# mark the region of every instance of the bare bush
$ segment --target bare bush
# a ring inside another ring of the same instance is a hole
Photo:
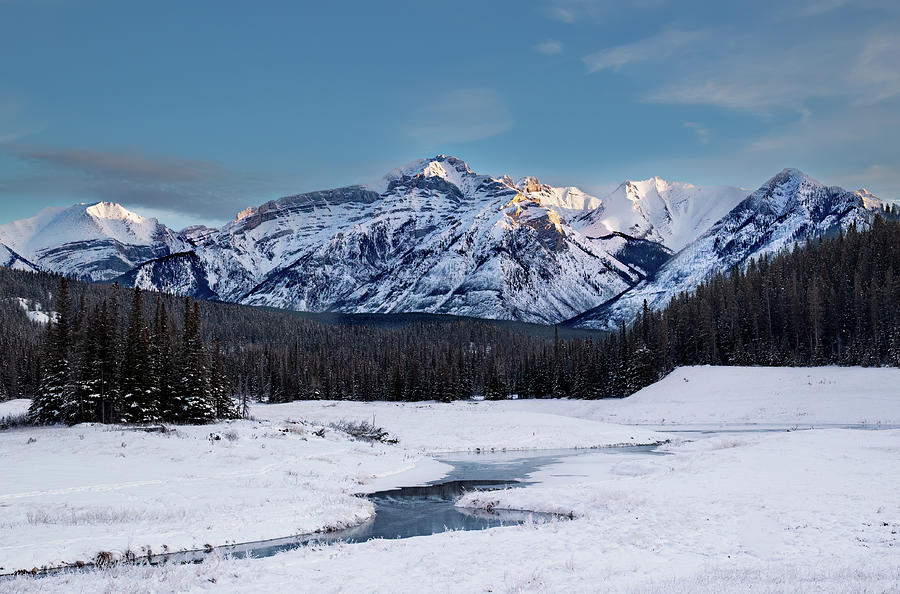
[[[330,424],[329,427],[335,430],[340,431],[356,439],[373,442],[388,443],[397,443],[397,439],[390,437],[387,431],[367,421],[363,421],[357,422],[345,420],[341,420]]]

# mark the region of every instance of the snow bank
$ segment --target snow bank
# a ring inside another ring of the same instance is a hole
[[[27,413],[31,402],[29,399],[13,399],[4,402],[0,402],[0,419],[7,417],[15,417],[23,415]]]
[[[410,403],[327,401],[301,401],[276,405],[257,405],[252,412],[254,416],[273,420],[304,419],[321,423],[331,423],[344,420],[373,422],[387,430],[403,447],[425,452],[512,450],[604,447],[618,445],[654,444],[667,440],[669,436],[645,429],[611,424],[568,416],[565,403],[559,408],[559,414],[552,414],[556,407],[550,406],[539,412],[528,411],[528,405],[516,406],[519,401],[499,402]]]
[[[25,312],[29,320],[42,324],[47,324],[51,319],[55,320],[57,314],[53,311],[47,312],[43,311],[41,303],[33,302],[20,297],[16,299]]]

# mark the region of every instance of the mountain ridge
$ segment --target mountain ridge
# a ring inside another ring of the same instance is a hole
[[[853,225],[864,227],[870,224],[874,215],[862,195],[834,186],[826,186],[797,169],[786,168],[771,178],[710,228],[660,267],[652,278],[643,280],[630,290],[593,309],[582,313],[564,323],[577,327],[611,330],[634,316],[646,301],[651,309],[662,309],[677,293],[692,289],[714,274],[746,263],[749,259],[774,253],[799,241],[824,236]]]
[[[287,196],[245,209],[222,227],[192,226],[177,232],[110,202],[44,210],[34,217],[0,226],[0,242],[9,246],[11,262],[91,280],[110,280],[202,298],[299,310],[371,313],[428,312],[542,323],[579,323],[609,327],[586,314],[604,315],[616,321],[633,313],[632,296],[652,290],[660,294],[697,282],[713,268],[733,264],[736,258],[705,248],[709,265],[681,255],[719,226],[719,241],[726,241],[727,217],[753,219],[758,242],[783,245],[784,223],[774,223],[782,213],[794,213],[792,233],[815,233],[883,203],[865,190],[851,192],[824,186],[795,169],[785,169],[753,193],[727,186],[702,186],[653,178],[625,181],[604,197],[593,196],[575,187],[553,187],[531,176],[515,179],[477,174],[459,157],[438,155],[395,168],[374,182]],[[694,267],[695,274],[675,270],[674,260]],[[52,231],[63,223],[71,223],[54,241]],[[783,232],[770,234],[766,226],[780,226]],[[668,280],[665,288],[656,279],[662,274]],[[857,222],[864,225],[869,215],[861,214]]]

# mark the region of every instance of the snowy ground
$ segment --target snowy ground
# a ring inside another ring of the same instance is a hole
[[[611,423],[636,424],[664,427],[670,425],[699,425],[715,427],[746,425],[816,426],[861,424],[874,425],[900,425],[900,368],[821,367],[813,368],[739,367],[695,366],[678,368],[665,378],[627,398],[619,400],[577,401],[526,400],[497,403],[499,410],[546,412]]]
[[[101,426],[16,428],[0,432],[0,455],[4,462],[0,488],[0,572],[91,560],[101,551],[145,553],[184,549],[288,536],[361,523],[374,513],[371,503],[352,494],[437,480],[449,467],[425,456],[423,452],[485,448],[552,448],[591,447],[663,441],[667,436],[650,431],[543,413],[496,413],[462,403],[397,406],[322,403],[298,404],[258,407],[253,412],[259,421],[238,421],[198,427],[178,426],[172,434],[146,433]],[[399,447],[353,441],[341,433],[327,428],[323,438],[314,434],[321,426],[344,419],[371,420],[372,410],[400,441]],[[27,400],[0,404],[0,417],[27,410]],[[303,424],[311,417],[320,423]]]
[[[0,422],[9,417],[17,417],[26,414],[31,401],[27,399],[14,399],[0,403]]]
[[[205,427],[180,427],[167,434],[137,432],[91,425],[13,429],[0,432],[0,456],[3,460],[3,479],[0,484],[0,565],[3,571],[90,560],[100,551],[137,552],[198,548],[239,540],[256,540],[357,524],[374,514],[368,501],[350,496],[379,475],[389,475],[414,466],[422,457],[398,448],[355,442],[331,430],[323,438],[313,434],[314,427],[281,423],[238,421]],[[440,477],[440,464],[427,460],[422,469]]]
[[[41,579],[19,578],[0,582],[0,591],[272,591],[287,584],[303,584],[303,591],[392,592],[452,591],[809,592],[900,592],[900,430],[817,429],[810,431],[726,434],[663,445],[661,454],[611,454],[590,450],[535,472],[535,486],[466,496],[459,505],[557,512],[574,516],[574,520],[396,540],[307,548],[257,560],[213,560],[197,566],[127,567]],[[126,434],[94,428],[9,430],[0,434],[0,453],[11,462],[14,480],[0,485],[0,558],[7,557],[10,536],[21,547],[42,536],[76,535],[83,526],[67,519],[47,526],[30,525],[27,510],[79,506],[104,510],[156,509],[145,534],[159,535],[166,503],[201,514],[202,518],[180,517],[178,530],[198,544],[210,538],[203,524],[243,528],[252,525],[326,525],[370,512],[363,503],[349,503],[348,492],[439,477],[443,469],[436,464],[377,481],[370,478],[412,465],[423,451],[581,446],[638,441],[654,436],[644,429],[612,426],[589,419],[625,418],[650,424],[678,422],[693,424],[800,423],[895,423],[900,417],[898,370],[815,369],[797,370],[685,368],[627,400],[612,402],[533,401],[409,405],[342,403],[301,403],[255,408],[261,423],[240,422],[241,437],[234,441],[205,441],[209,428],[178,428],[186,437]],[[399,446],[364,446],[329,432],[324,439],[280,433],[289,418],[371,420],[400,439]],[[104,499],[117,490],[65,493],[65,485],[89,485],[115,470],[125,483],[130,464],[115,461],[120,450],[148,452],[133,459],[135,481],[160,479],[159,485],[135,486],[118,507]],[[130,518],[110,529],[104,522],[88,525],[84,532],[97,546],[125,529],[135,534],[142,520]],[[283,471],[229,480],[228,472],[248,472],[274,464]],[[198,479],[209,488],[189,488],[191,472],[202,478],[219,472],[218,478]],[[287,488],[290,467],[305,473],[293,489]],[[56,474],[46,460],[62,455],[56,479],[32,477]],[[3,498],[11,493],[41,492],[30,509],[29,497]],[[23,549],[36,555],[54,551],[44,543]],[[199,506],[181,500],[202,496],[214,490]],[[183,456],[178,463],[159,462],[176,453]],[[158,441],[182,442],[180,447],[160,446]],[[79,444],[88,439],[92,445],[79,455]],[[23,443],[36,431],[38,442]]]
[[[605,447],[612,445],[648,444],[666,440],[668,436],[646,429],[581,419],[570,413],[568,402],[560,407],[542,406],[536,411],[529,410],[533,403],[526,401],[494,402],[415,403],[303,401],[285,404],[256,406],[252,412],[254,417],[274,420],[295,419],[312,419],[318,422],[331,423],[344,419],[372,422],[387,429],[405,448],[430,453],[469,450],[516,450]]]

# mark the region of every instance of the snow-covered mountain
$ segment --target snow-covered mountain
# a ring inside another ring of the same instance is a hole
[[[605,329],[631,317],[644,301],[661,308],[678,291],[690,289],[712,274],[801,239],[826,233],[852,222],[865,225],[882,202],[867,192],[827,188],[796,170],[785,170],[751,195],[739,188],[698,186],[656,178],[625,182],[602,199],[572,187],[551,187],[530,176],[519,180],[476,174],[459,158],[441,155],[397,168],[374,183],[289,196],[247,209],[221,228],[191,227],[176,234],[157,222],[110,203],[46,209],[31,219],[0,226],[1,259],[13,266],[38,268],[94,280],[117,279],[143,288],[240,303],[302,310],[387,313],[417,311],[550,323],[566,322]]]
[[[753,258],[774,252],[806,239],[831,234],[855,224],[862,229],[870,224],[874,215],[873,210],[881,207],[881,201],[868,193],[847,191],[838,187],[827,187],[796,169],[785,169],[768,181],[719,220],[707,231],[688,244],[661,267],[654,275],[613,300],[574,318],[568,323],[579,327],[613,329],[622,321],[630,321],[642,306],[644,300],[654,309],[662,308],[679,292],[692,289],[717,272],[726,271]]]
[[[6,245],[0,244],[0,266],[17,270],[23,270],[33,272],[37,271],[39,269],[30,262],[26,260]]]
[[[183,243],[175,233],[151,218],[145,218],[109,201],[92,204],[78,204],[67,208],[53,207],[45,208],[33,217],[0,226],[0,242],[17,255],[19,259],[40,269],[61,273],[87,280],[109,280],[152,258],[159,257],[179,250]]]
[[[634,237],[660,243],[676,253],[711,226],[748,195],[748,190],[727,186],[713,186],[699,187],[688,183],[667,181],[657,177],[641,181],[624,181],[617,189],[601,200],[601,203],[574,222],[588,236],[606,235],[618,231]]]
[[[395,169],[377,183],[286,197],[243,212],[222,229],[193,228],[182,234],[195,255],[177,255],[145,264],[126,278],[145,288],[207,287],[221,299],[249,304],[316,311],[379,312],[419,311],[555,323],[597,305],[630,287],[655,270],[670,254],[663,245],[613,234],[603,238],[586,236],[568,220],[600,205],[600,201],[575,188],[553,188],[529,177],[515,184],[509,177],[495,178],[475,173],[456,157],[438,156]]]

